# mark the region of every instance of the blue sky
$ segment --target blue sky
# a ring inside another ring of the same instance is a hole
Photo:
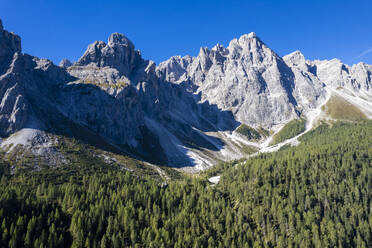
[[[96,40],[107,40],[110,33],[119,32],[126,35],[142,53],[144,58],[153,60],[158,63],[174,55],[197,55],[201,46],[213,47],[217,43],[227,45],[231,39],[253,31],[270,47],[282,56],[296,50],[301,50],[308,59],[331,59],[335,57],[350,65],[361,61],[372,64],[372,0],[347,0],[280,1],[226,1],[195,1],[191,0],[155,1],[139,1],[58,0],[0,0],[0,16],[6,29],[22,36],[23,51],[32,55],[44,58],[48,58],[57,63],[64,57],[74,61],[82,55],[88,45]]]

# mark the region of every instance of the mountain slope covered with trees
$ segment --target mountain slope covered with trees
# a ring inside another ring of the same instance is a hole
[[[372,247],[372,202],[372,169],[371,165],[372,149],[372,121],[362,121],[358,123],[338,122],[331,124],[323,124],[301,137],[301,143],[296,147],[285,147],[276,153],[262,154],[234,166],[225,165],[219,184],[211,185],[206,179],[207,172],[193,177],[186,175],[169,181],[167,185],[149,176],[136,176],[118,167],[105,165],[94,167],[73,165],[57,169],[48,169],[25,173],[20,170],[11,175],[8,171],[9,163],[1,163],[0,200],[0,247],[7,247]]]

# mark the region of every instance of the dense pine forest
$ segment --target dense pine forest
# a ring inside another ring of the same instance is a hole
[[[74,165],[31,172],[19,170],[13,174],[9,172],[13,165],[3,161],[0,167],[0,247],[7,247],[372,247],[372,121],[338,122],[330,124],[322,124],[302,137],[297,147],[284,147],[276,153],[258,155],[244,162],[224,163],[198,175],[184,175],[175,179],[170,179],[166,186],[160,179],[149,176],[139,176],[115,166],[99,165]],[[216,185],[211,185],[206,178],[221,172],[221,181]]]

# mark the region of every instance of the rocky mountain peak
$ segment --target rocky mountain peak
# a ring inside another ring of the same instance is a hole
[[[134,46],[132,42],[125,36],[122,34],[118,33],[114,33],[110,35],[108,41],[108,45],[112,47],[116,45],[120,45],[127,46],[134,50]]]
[[[2,20],[0,18],[0,31],[3,30]]]
[[[251,65],[258,65],[264,63],[276,63],[276,60],[281,59],[276,53],[272,50],[263,42],[261,40],[255,33],[251,32],[252,33],[242,35],[238,39],[236,38],[232,40],[227,48],[229,52],[229,58],[235,60],[243,60],[247,63]]]
[[[94,43],[90,44],[85,52],[76,64],[79,65],[87,65],[91,63],[95,63],[99,66],[101,54],[104,47],[106,47],[106,43],[102,41],[95,41]]]
[[[263,43],[254,32],[250,32],[252,33],[242,35],[238,38],[231,40],[228,47],[233,47],[238,46],[244,49],[250,49],[254,46],[261,46]]]
[[[300,69],[306,70],[307,66],[306,65],[306,60],[304,56],[301,52],[297,50],[297,51],[291,53],[283,57],[283,59],[288,66],[292,67],[293,66],[297,66],[302,68]]]
[[[131,41],[122,34],[116,33],[110,35],[107,45],[104,41],[95,41],[93,44],[89,45],[86,51],[80,59],[74,65],[80,66],[84,66],[92,63],[99,67],[110,67],[114,68],[118,70],[119,74],[124,76],[129,77],[135,67],[144,62],[138,50],[135,50],[135,48]]]
[[[67,59],[63,59],[59,64],[60,67],[65,68],[72,66],[72,62],[71,61]]]
[[[21,38],[17,35],[11,32],[4,30],[0,19],[0,56],[5,53],[10,53],[12,54],[16,52],[21,52]]]
[[[263,126],[268,128],[279,123],[283,123],[292,118],[296,118],[296,101],[292,95],[293,89],[293,74],[290,69],[279,56],[259,39],[253,32],[232,40],[226,48],[218,44],[210,50],[206,48],[201,48],[197,57],[193,59],[190,64],[181,63],[180,59],[171,60],[161,63],[157,69],[158,74],[170,81],[184,86],[193,90],[196,95],[200,93],[201,99],[201,103],[205,101],[214,104],[223,110],[231,110],[237,120],[251,126]]]
[[[3,28],[1,20],[0,21],[0,75],[4,72],[11,62],[15,53],[21,53],[21,39],[19,36],[5,30]]]
[[[237,40],[241,43],[242,42],[254,40],[259,40],[260,42],[260,40],[256,34],[257,33],[252,32],[250,33],[241,35],[239,39]]]
[[[224,52],[225,50],[225,49],[222,44],[217,43],[211,50],[213,51]]]

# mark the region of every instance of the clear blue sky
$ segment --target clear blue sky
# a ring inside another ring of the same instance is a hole
[[[142,53],[144,58],[154,60],[157,64],[173,55],[197,55],[201,46],[213,47],[217,43],[227,45],[231,39],[253,31],[270,47],[282,56],[296,50],[301,50],[308,59],[331,59],[336,57],[349,64],[361,61],[372,64],[372,0],[354,0],[270,1],[217,1],[174,0],[170,1],[138,1],[58,0],[0,0],[0,16],[6,29],[22,36],[23,52],[43,58],[48,58],[57,63],[64,57],[74,61],[82,55],[88,45],[96,40],[107,40],[110,33],[119,32],[126,35]]]

